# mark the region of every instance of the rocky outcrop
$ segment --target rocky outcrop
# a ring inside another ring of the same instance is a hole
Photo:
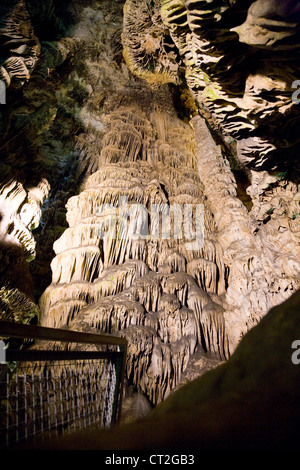
[[[3,80],[7,86],[13,85],[18,86],[22,86],[25,82],[29,80],[31,74],[37,62],[40,51],[40,43],[34,32],[31,20],[26,4],[24,0],[5,0],[1,3],[0,12],[0,41],[1,53],[0,80]]]
[[[300,7],[291,0],[285,1],[274,0],[270,1],[264,0],[258,0],[250,5],[246,20],[242,25],[234,29],[239,35],[240,42],[250,45],[266,48],[275,47],[275,49],[289,49],[289,45],[281,42],[285,39],[293,36],[299,32]]]
[[[0,292],[0,312],[1,320],[22,323],[30,323],[30,321],[36,318],[39,318],[40,314],[39,310],[35,303],[29,300],[26,295],[20,292],[16,289],[10,289],[6,287],[1,287]]]
[[[2,6],[2,73],[9,74],[8,104],[2,111],[0,122],[1,179],[0,196],[2,254],[0,276],[1,284],[11,291],[20,290],[32,300],[41,294],[41,323],[46,326],[98,331],[127,336],[129,343],[127,370],[128,388],[145,409],[163,400],[184,380],[190,380],[218,362],[229,359],[242,337],[263,318],[269,309],[291,296],[300,287],[299,244],[299,172],[297,160],[300,109],[292,98],[293,82],[299,77],[299,64],[296,59],[299,47],[299,9],[293,2],[257,1],[138,0],[90,2],[72,1],[65,5],[49,2],[19,0]],[[160,215],[152,217],[153,206]]]
[[[299,109],[292,99],[292,84],[297,79],[299,64],[294,60],[295,52],[299,47],[298,32],[299,13],[297,7],[290,2],[235,2],[231,5],[225,2],[214,1],[208,2],[161,0],[160,5],[160,14],[163,23],[167,28],[180,56],[187,84],[219,147],[214,142],[203,120],[195,115],[192,120],[195,130],[199,173],[215,218],[218,234],[218,240],[224,253],[224,262],[230,273],[225,297],[227,329],[233,350],[244,332],[259,321],[269,308],[288,297],[299,285],[299,216],[299,176],[292,176],[289,169],[295,166],[299,121]],[[138,49],[127,42],[127,36],[134,36],[137,43],[142,44],[149,31],[131,20],[130,12],[135,1],[127,0],[125,11],[125,24],[123,41],[133,54]],[[131,65],[130,54],[126,50],[125,59]],[[145,57],[146,51],[139,48],[139,57]],[[288,74],[283,66],[282,60],[289,65]],[[194,116],[194,108],[190,105],[190,117]],[[154,18],[158,8],[152,4]],[[274,133],[275,122],[281,129]],[[268,53],[271,60],[265,61]],[[218,204],[221,196],[222,207]],[[127,29],[127,18],[130,25]]]
[[[90,327],[111,333],[125,335],[129,341],[127,375],[136,387],[146,394],[152,403],[159,403],[180,381],[181,375],[186,369],[190,358],[198,347],[205,353],[209,351],[224,360],[228,356],[228,344],[221,295],[225,292],[226,273],[221,250],[215,238],[215,225],[209,206],[206,207],[204,222],[206,238],[203,246],[190,249],[187,239],[175,235],[176,218],[170,220],[170,234],[159,235],[162,230],[169,232],[152,216],[153,207],[161,208],[162,212],[175,207],[184,215],[184,205],[201,206],[204,202],[203,188],[195,169],[194,139],[192,127],[177,118],[166,88],[154,92],[141,83],[144,88],[143,102],[112,111],[106,119],[106,132],[103,139],[103,147],[99,157],[99,170],[88,177],[80,194],[69,199],[67,218],[70,227],[54,245],[56,256],[52,262],[53,282],[42,296],[43,325],[55,327],[67,324],[77,329]],[[141,208],[147,211],[147,221],[136,215]],[[120,206],[124,198],[126,207]],[[166,103],[162,109],[161,101]]]
[[[293,355],[299,359],[299,350],[291,347],[300,332],[299,313],[300,301],[298,292],[285,303],[271,310],[257,326],[245,336],[229,361],[175,392],[146,417],[135,422],[106,432],[97,431],[85,432],[44,445],[44,449],[73,449],[79,445],[81,449],[130,450],[172,451],[176,453],[187,451],[197,454],[200,450],[298,450],[298,437],[297,432],[300,414],[299,399],[300,367],[291,361]]]
[[[147,11],[147,16],[158,22],[158,2],[160,6],[160,20],[167,31],[164,36],[146,22],[134,21],[135,0],[127,0],[125,11],[124,39],[127,64],[141,75],[141,68],[145,73],[149,67],[148,63],[143,68],[143,60],[147,61],[148,53],[144,45],[156,37],[161,38],[169,34],[180,58],[178,63],[187,83],[205,116],[222,139],[227,149],[233,153],[238,162],[253,169],[280,170],[286,166],[293,168],[293,157],[298,149],[299,108],[292,102],[293,84],[299,77],[299,62],[295,60],[299,46],[299,8],[291,2],[264,1],[248,2],[238,1],[231,3],[219,1],[173,0],[164,0],[150,4],[146,2],[139,2],[139,9]],[[166,78],[165,68],[161,75]],[[154,70],[159,71],[159,67],[154,66]],[[129,42],[132,36],[135,43]],[[155,51],[160,50],[158,44]],[[157,41],[163,43],[163,38]]]
[[[170,36],[170,31],[164,23],[161,14],[161,0],[156,0],[153,2],[141,2],[137,0],[125,3],[124,12],[123,51],[127,65],[134,74],[154,84],[163,83],[179,83],[180,66],[182,63],[178,50]]]
[[[222,156],[221,148],[216,146],[203,120],[196,116],[193,120],[197,142],[198,167],[206,189],[206,194],[213,210],[218,231],[218,240],[223,251],[224,261],[230,271],[225,298],[226,322],[226,327],[233,350],[240,340],[242,335],[260,321],[268,309],[289,297],[293,291],[299,288],[300,257],[298,231],[293,225],[296,219],[287,213],[283,208],[275,215],[268,204],[264,205],[262,194],[264,190],[260,189],[260,195],[252,199],[254,204],[249,214],[244,205],[237,196],[236,184],[229,166]],[[270,185],[270,195],[281,205],[287,209],[286,203],[298,198],[297,185],[290,183],[278,184],[278,180],[262,172],[256,186],[254,177],[252,186],[253,194],[259,192],[258,187]],[[215,194],[221,195],[223,203],[221,207]],[[279,192],[282,196],[280,203],[276,196]],[[258,217],[257,212],[259,206],[262,218]]]
[[[36,187],[31,187],[24,188],[22,184],[12,179],[11,181],[3,182],[0,191],[0,231],[1,263],[0,276],[3,282],[18,288],[30,296],[32,295],[32,280],[29,269],[28,263],[34,259],[36,252],[36,243],[32,234],[32,230],[38,226],[40,221],[42,204],[49,191],[49,186],[46,180],[41,180]]]

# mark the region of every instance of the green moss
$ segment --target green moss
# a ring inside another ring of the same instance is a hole
[[[204,91],[204,99],[208,99],[212,101],[219,99],[221,99],[220,98],[216,92],[216,89],[212,86],[210,85],[206,87]]]
[[[134,61],[130,52],[130,48],[128,46],[124,46],[123,51],[123,56],[126,63],[129,69],[133,74],[142,79],[153,85],[162,85],[170,83],[174,83],[174,84],[178,83],[178,78],[164,71],[157,72],[155,69],[155,65],[152,61],[149,66],[148,64],[148,69],[144,69],[138,66]]]
[[[5,286],[0,288],[0,319],[2,320],[18,322],[23,323],[28,323],[35,317],[39,318],[39,314],[40,314],[38,306],[28,298],[25,294],[21,292],[17,289],[12,289]]]
[[[278,172],[276,175],[277,182],[278,181],[280,181],[286,179],[287,175],[287,172]]]
[[[181,93],[180,97],[183,107],[186,111],[187,115],[189,115],[189,117],[193,117],[197,115],[198,115],[198,109],[196,105],[195,101],[189,89],[185,88]]]
[[[29,254],[26,258],[26,262],[28,263],[32,262],[35,258],[35,255],[33,254]]]
[[[204,72],[202,72],[202,77],[204,82],[208,85],[212,82],[211,81],[208,75]]]

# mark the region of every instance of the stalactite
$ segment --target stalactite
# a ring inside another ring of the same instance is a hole
[[[74,325],[76,325],[76,321],[82,321],[92,327],[105,332],[113,334],[122,330],[126,329],[131,325],[142,325],[144,318],[144,309],[139,303],[129,299],[125,294],[121,293],[113,296],[108,296],[102,299],[90,307],[83,308],[75,321],[74,320]]]
[[[53,283],[68,283],[74,281],[93,281],[103,269],[103,265],[101,259],[101,253],[98,247],[88,246],[78,247],[74,249],[70,249],[58,255],[52,262],[52,269],[54,274],[53,279]]]
[[[93,2],[70,1],[66,9],[57,2],[6,0],[0,6],[0,44],[3,50],[0,66],[0,76],[8,90],[9,102],[0,115],[1,156],[0,215],[1,261],[0,272],[5,288],[0,290],[0,304],[3,318],[28,320],[40,313],[20,291],[20,287],[32,298],[45,288],[36,284],[47,281],[48,272],[38,269],[33,284],[28,264],[40,251],[50,261],[53,245],[52,282],[40,299],[41,325],[124,335],[129,339],[127,382],[157,405],[186,377],[194,376],[198,357],[205,361],[227,360],[243,335],[259,321],[270,308],[286,298],[299,287],[300,219],[298,174],[294,169],[299,140],[297,109],[292,99],[292,82],[298,78],[299,64],[294,57],[298,49],[299,7],[291,7],[296,16],[293,22],[279,0],[264,8],[265,0],[255,2],[207,0],[124,0]],[[188,237],[200,224],[202,232],[192,246]],[[160,214],[152,218],[153,204]],[[186,218],[186,209],[194,217]],[[280,50],[285,52],[283,65]],[[36,34],[47,39],[40,42]]]
[[[39,319],[40,315],[39,309],[33,301],[29,300],[27,296],[21,292],[16,289],[11,289],[6,286],[0,288],[0,310],[1,320],[8,321],[13,321],[19,323],[30,323],[31,320]]]
[[[76,329],[92,328],[102,332],[125,335],[129,341],[127,372],[128,379],[155,404],[164,399],[179,382],[196,350],[210,352],[222,358],[227,354],[226,344],[227,338],[222,315],[213,310],[211,319],[203,312],[206,304],[212,303],[211,293],[218,300],[216,308],[221,308],[222,301],[217,295],[224,292],[225,270],[221,249],[215,237],[215,222],[208,206],[204,218],[205,241],[203,245],[191,250],[186,242],[185,223],[183,219],[181,238],[175,230],[175,212],[168,209],[174,207],[185,217],[185,204],[195,210],[197,204],[206,204],[201,179],[197,173],[193,130],[190,125],[180,120],[169,103],[165,110],[159,102],[170,103],[166,88],[160,97],[154,98],[151,90],[148,106],[143,108],[136,103],[113,110],[105,119],[106,130],[99,159],[99,169],[84,180],[81,193],[69,199],[67,206],[68,228],[54,246],[56,256],[52,262],[53,282],[42,298],[43,324],[51,325],[67,324]],[[164,240],[162,233],[168,233],[167,220],[162,226],[160,218],[153,218],[153,204],[166,217],[170,217],[170,232]],[[143,223],[138,217],[140,210],[137,204],[142,204],[148,211]],[[126,201],[125,216],[120,205],[123,197]],[[128,228],[134,228],[137,235],[133,239]]]
[[[72,299],[68,299],[64,300],[52,304],[49,310],[48,317],[42,326],[50,326],[54,328],[58,328],[62,325],[68,325],[76,318],[79,313],[87,304],[86,300]]]

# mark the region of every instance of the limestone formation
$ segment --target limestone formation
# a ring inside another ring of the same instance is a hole
[[[5,57],[1,52],[0,80],[3,80],[7,86],[14,84],[19,86],[28,81],[38,59],[40,49],[40,45],[39,41],[35,35],[32,25],[31,20],[26,4],[25,0],[5,0],[1,2],[0,11],[0,43],[2,51],[5,52]]]
[[[49,191],[49,186],[47,181],[43,179],[34,187],[25,187],[18,181],[11,179],[12,180],[2,181],[0,192],[0,240],[2,264],[0,272],[0,275],[3,282],[19,289],[27,294],[31,293],[31,288],[32,281],[28,267],[28,263],[34,259],[36,252],[36,244],[32,231],[39,225],[41,214],[41,207],[43,202]]]
[[[183,0],[161,0],[161,18],[177,49],[182,62],[186,80],[205,117],[210,120],[211,125],[223,140],[228,150],[232,151],[238,161],[252,168],[272,170],[285,165],[293,167],[291,148],[297,145],[297,128],[299,131],[299,110],[291,100],[293,83],[299,79],[299,63],[298,58],[299,7],[290,1],[275,1],[261,0],[246,3],[241,0],[235,2]],[[127,62],[131,64],[137,50],[140,64],[148,54],[141,46],[138,50],[133,43],[128,45],[127,35],[135,37],[134,41],[144,45],[148,36],[148,27],[146,21],[142,26],[137,20],[134,24],[131,16],[129,32],[125,24],[123,41],[129,49],[126,53]],[[138,2],[152,12],[153,18],[157,16],[157,5],[151,7],[149,2]],[[127,0],[125,12],[130,12],[136,3],[132,0]],[[282,160],[282,153],[286,154],[284,164]],[[293,131],[288,123],[293,123]],[[265,59],[268,53],[271,60]],[[272,132],[277,126],[277,133]]]
[[[78,449],[78,444],[82,450],[147,450],[154,454],[159,449],[177,457],[179,451],[192,455],[200,456],[199,450],[210,451],[223,450],[297,450],[299,445],[297,432],[300,412],[299,397],[300,369],[291,359],[292,353],[297,363],[299,359],[299,348],[290,348],[295,337],[299,337],[300,329],[299,315],[300,297],[298,292],[283,304],[271,310],[258,326],[247,334],[229,361],[190,383],[183,386],[169,397],[147,416],[134,422],[108,431],[86,430],[75,435],[46,443],[43,449]]]
[[[56,256],[52,263],[53,276],[52,283],[42,296],[43,314],[42,324],[56,327],[67,324],[78,329],[85,325],[106,332],[125,335],[129,341],[127,375],[140,390],[146,394],[153,403],[158,403],[178,384],[196,347],[222,358],[228,357],[228,347],[221,296],[225,291],[226,276],[220,248],[214,237],[215,225],[208,206],[204,221],[207,240],[199,250],[189,250],[187,240],[174,238],[174,219],[170,229],[171,239],[151,238],[154,229],[163,230],[154,218],[146,232],[136,226],[142,219],[136,216],[139,203],[151,213],[152,204],[162,207],[176,205],[184,212],[184,205],[192,201],[194,206],[204,202],[203,191],[195,169],[195,147],[192,128],[178,119],[171,106],[165,113],[159,106],[159,93],[166,99],[167,90],[157,92],[151,92],[152,106],[148,104],[147,112],[135,105],[113,111],[106,120],[107,130],[103,140],[99,169],[87,179],[82,192],[69,200],[67,218],[70,227],[54,245]],[[121,197],[125,198],[129,216],[116,217]]]
[[[123,40],[124,54],[127,63],[131,71],[140,77],[146,79],[152,83],[179,83],[179,66],[181,62],[181,58],[175,45],[170,36],[170,32],[163,22],[160,12],[161,4],[161,0],[156,0],[149,2],[134,0],[130,2],[126,2],[124,9],[124,25]]]
[[[20,292],[16,289],[10,289],[6,287],[1,287],[0,292],[0,310],[1,320],[10,321],[21,323],[30,323],[31,320],[37,317],[39,318],[40,314],[39,310],[35,303],[29,300],[26,295]]]
[[[244,335],[263,318],[270,309],[288,298],[300,287],[299,216],[299,107],[293,97],[294,82],[300,78],[299,51],[299,7],[289,0],[232,0],[140,0],[47,2],[15,0],[0,6],[0,78],[7,83],[8,105],[0,109],[0,193],[1,295],[6,303],[1,315],[5,317],[20,303],[19,319],[40,313],[31,306],[39,300],[41,325],[124,335],[128,340],[128,358],[126,366],[128,404],[141,401],[143,410],[164,400],[174,389],[222,361],[227,361]]]

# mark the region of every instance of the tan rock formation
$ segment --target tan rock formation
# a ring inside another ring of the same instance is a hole
[[[300,330],[299,313],[300,303],[299,291],[283,304],[271,310],[263,320],[244,337],[236,351],[228,362],[208,372],[198,379],[181,387],[147,416],[132,423],[106,431],[89,430],[39,446],[49,449],[78,449],[78,442],[81,450],[147,450],[157,456],[156,462],[158,463],[157,448],[164,455],[195,455],[195,460],[201,458],[200,450],[297,450],[299,445],[297,432],[300,412],[299,399],[300,367],[291,361],[292,353],[299,359],[299,349],[290,348],[295,338],[299,338]]]
[[[8,87],[12,83],[19,86],[28,81],[38,59],[40,48],[39,39],[35,36],[30,17],[25,0],[5,0],[1,2],[0,13],[1,22],[0,25],[0,42],[2,50],[6,52],[6,56],[0,67],[0,80],[3,80]]]
[[[260,321],[269,309],[286,299],[300,287],[299,218],[299,108],[292,99],[293,83],[300,75],[300,66],[296,58],[299,48],[299,8],[289,1],[258,1],[127,0],[123,11],[123,1],[69,2],[68,7],[51,2],[26,2],[28,9],[17,15],[23,1],[15,1],[2,7],[3,41],[7,30],[20,46],[18,62],[10,61],[16,52],[9,46],[0,70],[11,78],[10,102],[0,119],[0,150],[2,155],[0,196],[2,259],[2,279],[33,297],[33,282],[38,293],[43,292],[40,302],[42,325],[113,333],[126,336],[129,341],[127,372],[128,385],[154,405],[163,400],[184,380],[189,380],[220,361],[228,359],[245,333]],[[41,55],[38,61],[38,43],[32,27],[41,35]],[[195,233],[203,220],[204,232],[195,241]],[[37,256],[30,273],[26,261],[34,257],[36,250]],[[49,278],[50,262],[53,275],[51,284],[44,290]],[[17,247],[11,256],[5,252],[7,246]],[[37,23],[39,14],[45,31],[41,32]],[[153,206],[161,214],[153,218]],[[24,87],[15,92],[14,82]],[[193,224],[186,215],[193,214]],[[38,232],[31,233],[41,222]]]
[[[135,238],[129,235],[135,223],[137,204],[142,204],[151,213],[153,203],[163,209],[177,205],[184,214],[184,204],[200,205],[204,202],[203,191],[195,169],[194,137],[191,126],[180,121],[171,105],[165,112],[159,105],[159,98],[169,101],[166,87],[155,93],[145,87],[145,96],[152,100],[139,107],[136,103],[112,112],[107,120],[107,130],[103,140],[103,148],[99,157],[99,170],[87,179],[82,192],[69,200],[67,217],[70,227],[55,244],[54,248],[57,255],[52,262],[53,282],[43,295],[43,325],[56,327],[66,324],[76,328],[92,327],[103,331],[125,335],[129,340],[128,377],[155,403],[161,401],[180,381],[181,374],[186,370],[189,359],[197,347],[223,358],[229,357],[221,295],[225,290],[225,270],[219,245],[215,240],[215,225],[208,206],[204,217],[206,239],[202,248],[190,250],[186,239],[175,239],[174,222],[170,224],[170,238],[152,237],[153,230],[163,230],[153,218],[145,234],[135,225]],[[130,215],[110,226],[110,222],[115,220],[121,197],[126,197]]]

